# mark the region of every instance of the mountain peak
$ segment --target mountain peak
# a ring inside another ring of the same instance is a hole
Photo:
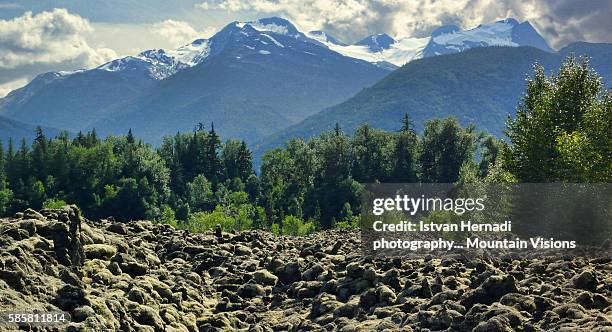
[[[456,25],[444,25],[436,29],[432,32],[431,37],[435,37],[443,34],[452,33],[460,30],[460,28]]]
[[[396,42],[392,37],[385,33],[377,34],[371,35],[355,43],[355,45],[367,46],[371,51],[376,52],[380,52],[387,49]]]
[[[283,18],[277,17],[270,17],[266,18],[262,18],[257,20],[244,22],[233,22],[233,25],[237,27],[242,30],[251,28],[257,31],[262,32],[267,32],[274,33],[282,35],[295,36],[299,36],[301,33],[297,29],[294,24],[287,20]]]
[[[494,23],[503,23],[508,24],[512,26],[516,26],[520,24],[519,21],[514,18],[506,18],[502,20],[500,20]]]
[[[193,66],[202,61],[209,53],[209,41],[206,39],[198,39],[176,49],[154,49],[143,51],[135,56],[129,56],[113,60],[98,67],[96,69],[105,71],[122,73],[126,75],[142,74],[156,80],[162,80],[185,68]]]
[[[518,44],[522,46],[530,46],[538,48],[548,52],[555,52],[548,44],[545,40],[535,29],[530,23],[529,21],[524,21],[523,23],[517,24],[513,26],[512,33],[512,40]]]
[[[314,30],[308,32],[309,37],[321,42],[327,42],[331,43],[335,45],[346,46],[347,44],[343,42],[323,31],[318,30]]]
[[[267,25],[274,24],[272,25],[282,26],[295,29],[295,26],[288,20],[280,17],[272,16],[274,17],[261,18],[253,22],[259,22],[260,24]]]
[[[491,23],[481,24],[474,28],[467,30],[462,30],[455,26],[444,26],[435,30],[432,34],[431,40],[423,52],[424,57],[445,54],[456,53],[474,47],[501,46],[532,46],[551,53],[552,51],[546,42],[531,25],[528,21],[521,23],[513,18],[507,18]]]

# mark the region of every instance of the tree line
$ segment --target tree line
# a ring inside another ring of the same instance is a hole
[[[612,178],[612,123],[611,96],[586,61],[569,57],[556,75],[547,76],[542,68],[536,65],[515,117],[508,120],[507,143],[470,127],[463,127],[453,118],[429,120],[420,136],[414,129],[408,113],[399,121],[397,131],[383,131],[364,124],[351,135],[345,134],[338,123],[334,129],[307,140],[292,139],[283,147],[269,151],[263,156],[259,175],[254,171],[252,153],[244,141],[228,140],[223,143],[214,128],[198,124],[191,133],[180,133],[164,138],[163,143],[156,149],[136,138],[131,131],[124,136],[111,136],[101,140],[94,131],[81,133],[72,138],[66,133],[49,139],[39,127],[31,146],[23,139],[17,148],[12,140],[0,148],[0,215],[7,215],[27,208],[57,207],[66,203],[75,203],[91,218],[115,217],[120,220],[152,219],[194,231],[206,230],[219,224],[227,230],[262,228],[285,234],[301,234],[334,227],[354,227],[360,210],[360,197],[363,182],[428,182],[451,183],[461,181],[511,182],[610,182]]]

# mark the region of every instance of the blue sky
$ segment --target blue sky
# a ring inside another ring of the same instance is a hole
[[[0,97],[17,87],[24,85],[35,75],[42,72],[92,67],[119,56],[137,53],[145,49],[176,47],[199,37],[208,37],[229,22],[236,20],[242,21],[272,16],[282,16],[292,21],[302,30],[323,30],[344,41],[351,42],[371,34],[384,32],[396,37],[413,36],[426,36],[435,28],[445,24],[455,24],[466,28],[508,17],[530,21],[555,49],[574,41],[612,42],[612,1],[604,0],[579,1],[567,0],[506,0],[502,1],[484,0],[241,0],[49,0],[0,0]]]

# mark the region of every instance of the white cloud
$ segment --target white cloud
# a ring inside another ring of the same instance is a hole
[[[455,24],[465,28],[509,17],[530,21],[536,28],[552,45],[558,47],[577,39],[587,39],[593,41],[612,41],[609,32],[612,20],[607,19],[612,13],[612,2],[598,1],[587,2],[566,0],[374,0],[207,0],[195,6],[202,9],[255,14],[260,17],[264,15],[279,15],[298,23],[303,30],[322,29],[335,36],[350,42],[364,37],[370,34],[384,32],[397,36],[409,36],[422,37],[428,35],[433,29],[446,24]]]
[[[21,78],[23,79],[18,79],[14,81],[9,82],[2,84],[0,84],[0,98],[1,98],[7,95],[11,91],[24,86],[28,83],[27,79]]]
[[[113,50],[106,48],[92,48],[84,38],[84,34],[90,32],[92,28],[88,21],[77,15],[71,14],[66,9],[56,9],[34,15],[30,12],[26,12],[22,16],[7,20],[0,20],[0,69],[13,69],[21,66],[64,63],[68,61],[80,66],[89,67],[98,65],[116,56]]]
[[[168,19],[162,22],[157,23],[153,25],[153,32],[160,34],[164,38],[168,40],[173,44],[179,45],[184,44],[197,38],[198,36],[198,32],[186,22]]]
[[[506,17],[507,11],[503,8],[492,8],[492,2],[484,0],[418,0],[412,1],[390,0],[379,0],[375,1],[367,0],[209,0],[197,5],[198,8],[220,10],[231,12],[249,11],[265,14],[280,15],[300,24],[303,29],[322,29],[350,41],[364,37],[369,34],[385,32],[398,36],[420,36],[443,24],[454,23],[468,26],[482,23],[485,18],[489,20]],[[466,15],[458,15],[463,11],[467,11]]]
[[[152,32],[158,34],[174,46],[180,46],[199,38],[206,38],[211,36],[215,31],[215,29],[210,27],[205,28],[201,31],[198,31],[187,22],[168,19],[162,22],[153,24],[152,28]]]

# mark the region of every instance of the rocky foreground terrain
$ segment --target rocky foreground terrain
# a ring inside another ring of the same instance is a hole
[[[435,259],[368,258],[361,255],[359,232],[338,230],[318,233],[304,237],[285,237],[259,231],[251,231],[234,234],[215,232],[192,234],[164,225],[143,221],[124,223],[111,220],[91,221],[83,219],[74,206],[59,210],[27,211],[12,218],[0,220],[0,311],[65,311],[71,314],[71,323],[58,326],[21,326],[21,330],[94,331],[203,331],[226,330],[273,331],[500,331],[578,330],[612,331],[612,265],[609,251],[593,257],[525,257],[479,258],[458,256]],[[17,326],[4,325],[0,330],[18,330]]]

